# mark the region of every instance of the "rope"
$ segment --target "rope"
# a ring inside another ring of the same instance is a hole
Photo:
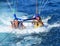
[[[38,14],[38,1],[36,0],[36,14]]]
[[[11,12],[12,10],[14,15],[13,7],[12,9],[11,5],[8,0],[7,1],[7,2],[11,10]],[[7,35],[7,36],[0,41],[0,43],[4,43],[3,42],[10,34]],[[12,33],[14,31],[9,32]]]
[[[16,8],[17,4],[16,5],[17,1],[18,0],[14,1],[13,5],[14,4],[15,11],[13,12],[16,13],[17,6]]]
[[[41,4],[39,9],[41,10],[38,11],[41,12],[42,8],[42,6],[44,3],[44,1],[42,0]],[[39,14],[40,14],[40,13],[39,13]]]
[[[44,5],[43,8],[44,8],[48,1],[49,0],[47,0]]]
[[[14,11],[11,5],[8,0],[7,1],[7,3],[11,10],[14,15]]]
[[[43,8],[44,8],[48,1],[48,0],[44,3],[44,4],[39,11],[39,15],[41,13],[42,9]],[[44,1],[43,0],[43,2],[44,2]]]

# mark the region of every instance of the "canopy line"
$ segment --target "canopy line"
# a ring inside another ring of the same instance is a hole
[[[44,2],[43,6],[41,6],[39,10],[39,14],[40,14],[42,10],[45,6],[47,4],[48,0],[46,0],[45,4],[44,1],[45,0],[43,0],[43,4]]]
[[[15,9],[12,8],[11,3],[7,0],[7,3],[10,8],[10,9],[12,12],[13,15],[15,13]]]
[[[14,2],[14,6],[15,10],[14,14],[16,14],[17,10],[17,4],[18,0],[15,1],[13,0]]]
[[[0,43],[3,43],[6,38],[9,37],[10,34],[9,34],[1,40]],[[13,8],[11,6],[11,5],[8,0],[7,1],[7,2],[11,10],[14,11],[12,10]],[[14,32],[15,31],[11,31],[10,33]]]
[[[38,1],[36,0],[36,14],[38,14]]]

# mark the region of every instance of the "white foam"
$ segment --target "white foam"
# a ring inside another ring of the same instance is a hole
[[[0,25],[0,32],[7,32],[7,33],[10,33],[10,32],[15,33],[16,32],[17,34],[30,34],[30,33],[48,32],[51,28],[53,28],[53,27],[59,27],[60,26],[60,24],[57,23],[50,25],[48,24],[48,20],[52,18],[49,16],[46,19],[42,19],[43,23],[44,23],[44,26],[43,27],[40,27],[35,29],[35,28],[33,28],[32,23],[25,22],[23,23],[26,26],[26,29],[21,30],[21,29],[13,29],[10,27],[11,24],[10,23],[11,20],[13,19],[10,16],[6,17],[7,19],[2,19],[5,18],[4,16],[0,18],[0,20],[4,25]],[[27,16],[21,16],[24,17],[25,20],[27,18]],[[9,25],[9,26],[8,26]]]
[[[24,37],[24,40],[20,40],[22,41],[16,43],[17,46],[31,46],[31,44],[38,44],[36,43],[40,44],[42,40],[42,38],[40,38],[28,36],[29,37]],[[20,43],[23,42],[23,44]],[[31,41],[33,42],[30,42]]]

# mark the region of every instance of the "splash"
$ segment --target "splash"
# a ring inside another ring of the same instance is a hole
[[[48,20],[52,18],[49,16],[46,18],[45,19],[42,19],[43,22],[44,23],[44,26],[35,29],[35,28],[33,28],[32,23],[29,23],[29,22],[24,22],[23,24],[26,26],[26,29],[24,29],[22,30],[22,29],[13,29],[10,27],[11,24],[10,24],[10,22],[12,20],[13,17],[11,17],[12,14],[9,13],[10,15],[9,17],[8,14],[6,13],[4,15],[2,14],[2,16],[0,17],[0,20],[2,24],[0,24],[0,32],[7,32],[7,33],[16,33],[16,34],[31,34],[31,33],[48,32],[50,29],[54,27],[59,27],[60,26],[60,24],[57,23],[55,23],[51,25],[49,24],[48,24]],[[23,14],[23,16],[20,17],[26,19],[27,18],[27,16],[25,16],[25,14]],[[6,15],[4,16],[4,15]],[[21,14],[22,15],[22,14]],[[3,19],[4,18],[4,19]]]

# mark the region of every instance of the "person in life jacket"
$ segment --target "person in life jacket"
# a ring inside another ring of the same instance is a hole
[[[22,27],[23,29],[23,21],[22,23],[19,21],[17,21],[22,19],[16,17],[16,14],[14,14],[14,20],[10,23],[12,23],[12,28],[18,28]]]
[[[18,28],[18,20],[14,19],[16,20],[11,21],[12,27],[13,28]]]
[[[35,28],[43,26],[43,23],[40,16],[37,14],[34,18],[36,19],[32,21],[34,22],[33,23]]]

